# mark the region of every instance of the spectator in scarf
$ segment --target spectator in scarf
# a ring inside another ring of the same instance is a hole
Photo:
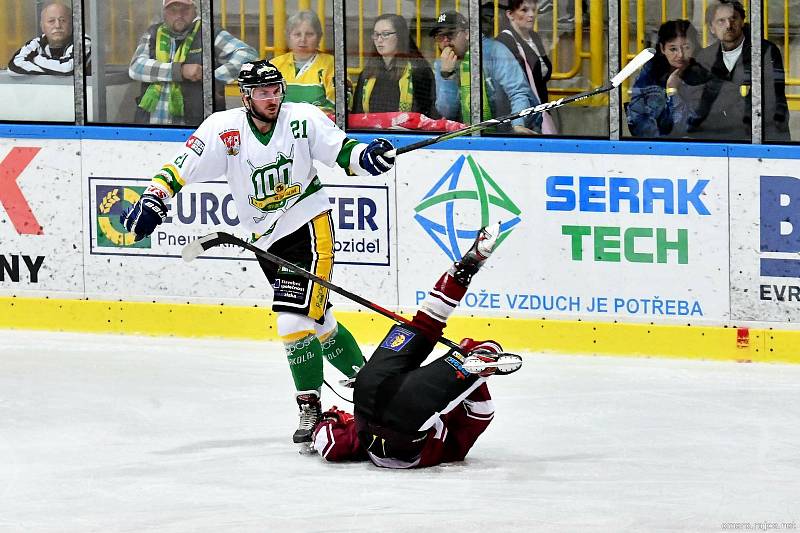
[[[193,0],[163,0],[163,22],[151,26],[142,36],[129,67],[129,74],[132,79],[143,82],[142,94],[137,101],[136,123],[152,124],[197,125],[203,120],[202,45],[200,27],[201,23]],[[216,30],[214,40],[214,52],[218,66],[214,71],[214,78],[220,82],[215,91],[215,100],[217,108],[224,108],[224,84],[233,81],[244,63],[257,59],[257,51],[225,30]]]

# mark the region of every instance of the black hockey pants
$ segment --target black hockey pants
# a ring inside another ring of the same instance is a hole
[[[412,325],[394,325],[366,364],[358,373],[355,384],[354,399],[356,418],[361,427],[359,433],[380,433],[394,441],[402,440],[403,435],[415,443],[424,433],[419,430],[436,412],[440,412],[471,387],[477,377],[458,371],[458,360],[448,353],[425,366],[420,366],[433,350],[435,344]],[[360,436],[365,447],[370,445]]]

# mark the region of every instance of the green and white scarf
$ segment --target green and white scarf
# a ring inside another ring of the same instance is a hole
[[[184,115],[184,100],[182,90],[179,83],[173,82],[153,83],[149,86],[140,100],[139,107],[151,114],[161,97],[162,91],[166,89],[168,93],[168,111],[171,116],[180,117]],[[185,62],[194,40],[200,29],[201,22],[199,18],[184,41],[177,49],[174,57],[170,57],[172,36],[170,34],[167,26],[162,24],[158,29],[156,35],[156,42],[155,59],[162,63],[175,62]]]

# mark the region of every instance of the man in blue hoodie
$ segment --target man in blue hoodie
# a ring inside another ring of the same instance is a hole
[[[433,63],[436,82],[436,109],[444,118],[470,124],[470,81],[469,26],[465,17],[458,12],[448,11],[441,14],[430,34],[435,39],[441,54]],[[483,120],[518,112],[526,108],[535,106],[540,103],[527,84],[522,70],[512,54],[504,45],[489,37],[481,36],[481,76],[483,80],[483,96],[482,109]],[[541,114],[535,114],[513,120],[511,130],[518,134],[535,134],[541,131]]]

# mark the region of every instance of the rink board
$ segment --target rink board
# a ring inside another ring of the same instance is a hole
[[[800,322],[800,176],[797,159],[763,159],[737,158],[731,160],[731,297],[732,319],[739,321],[760,320],[791,323]]]
[[[33,291],[36,295],[54,297],[60,295],[81,296],[85,289],[84,260],[83,252],[85,236],[82,229],[82,203],[85,192],[81,181],[81,142],[77,140],[45,140],[33,139],[17,142],[7,139],[0,139],[0,256],[0,293],[13,295],[19,291]]]
[[[348,177],[341,170],[318,167],[330,197],[337,238],[337,265],[334,282],[386,307],[410,313],[439,274],[468,247],[479,227],[494,220],[503,221],[503,240],[494,257],[476,279],[448,331],[452,335],[500,332],[515,349],[784,361],[793,359],[800,297],[800,277],[791,261],[797,258],[800,224],[774,223],[773,204],[779,211],[799,201],[790,158],[761,157],[716,145],[702,157],[666,149],[648,154],[647,145],[631,145],[605,153],[555,143],[540,142],[535,150],[511,152],[487,149],[500,143],[454,145],[456,149],[420,150],[401,156],[394,171],[377,178]],[[1,175],[9,187],[0,200],[0,327],[256,338],[276,338],[269,308],[271,291],[254,258],[233,249],[219,248],[191,265],[179,259],[183,243],[218,229],[245,237],[224,180],[188,186],[170,206],[170,219],[149,239],[136,243],[121,231],[117,215],[142,192],[151,175],[182,146],[177,142],[135,140],[0,138]],[[341,315],[366,342],[378,341],[387,323],[334,294]]]
[[[155,171],[182,152],[180,144],[94,141],[84,141],[84,150],[89,163],[83,166],[83,179],[88,192],[83,206],[87,248],[84,253],[86,268],[91,271],[86,283],[87,296],[98,298],[149,299],[153,300],[237,304],[265,304],[271,296],[271,289],[252,254],[233,248],[218,247],[203,256],[202,261],[187,265],[181,258],[181,248],[188,242],[211,232],[224,230],[248,241],[252,235],[242,228],[225,179],[189,186],[170,204],[168,221],[158,227],[152,236],[137,243],[122,231],[118,221],[119,214],[143,191]],[[367,298],[380,298],[383,293],[394,294],[396,290],[390,271],[393,259],[393,237],[390,232],[390,220],[394,218],[393,181],[346,176],[344,172],[321,166],[319,170],[332,200],[331,206],[336,236],[336,256],[342,266],[335,271],[336,280],[358,278],[360,291]],[[119,158],[136,163],[120,165]],[[354,252],[362,244],[364,253]]]
[[[461,305],[473,313],[490,312],[540,317],[605,318],[659,320],[711,320],[719,323],[729,318],[728,281],[728,216],[727,159],[654,156],[644,160],[622,155],[571,154],[521,153],[512,158],[501,152],[420,151],[407,154],[398,167],[399,258],[409,258],[399,266],[400,307],[413,308],[429,288],[432,264],[446,265],[470,247],[478,228],[496,220],[503,221],[503,241]],[[425,169],[424,179],[412,176],[410,169]]]

